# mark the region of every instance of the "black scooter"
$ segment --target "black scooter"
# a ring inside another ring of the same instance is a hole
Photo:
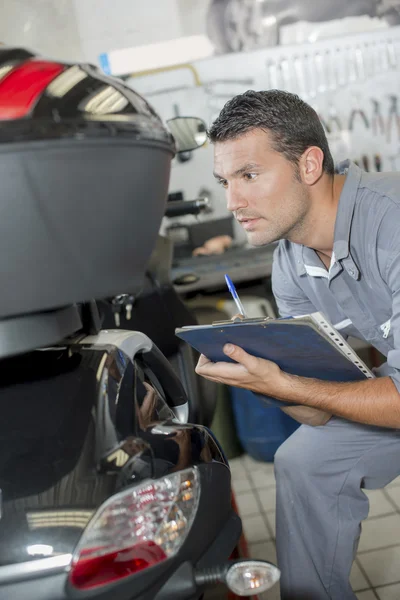
[[[165,209],[170,165],[181,136],[185,150],[201,146],[205,125],[197,119],[174,121],[174,140],[148,103],[120,81],[105,76],[89,65],[71,65],[39,59],[27,51],[4,48],[0,50],[0,179],[2,183],[0,234],[5,250],[0,256],[0,275],[3,284],[0,299],[0,394],[2,411],[0,437],[0,600],[61,600],[72,599],[133,600],[196,600],[209,585],[224,580],[236,594],[253,594],[270,588],[280,575],[276,567],[261,561],[226,562],[240,535],[241,523],[231,506],[229,466],[217,442],[206,427],[187,423],[190,399],[167,359],[148,336],[139,331],[103,330],[95,299],[115,296],[122,289],[139,290]]]
[[[142,286],[136,294],[130,293],[122,294],[98,303],[102,327],[104,329],[120,328],[126,330],[141,331],[147,335],[166,357],[182,384],[190,400],[188,417],[190,421],[210,427],[217,403],[217,385],[198,376],[194,371],[199,355],[188,345],[175,336],[175,328],[183,326],[197,324],[196,317],[187,307],[175,290],[171,277],[173,257],[173,243],[168,237],[158,236],[155,247],[148,264]],[[165,216],[170,216],[198,215],[211,210],[209,200],[202,198],[194,200],[168,202]]]

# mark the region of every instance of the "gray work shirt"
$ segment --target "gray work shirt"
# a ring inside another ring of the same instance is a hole
[[[339,166],[339,172],[348,174],[340,197],[335,225],[332,261],[329,272],[313,249],[281,239],[274,255],[272,277],[273,291],[281,316],[294,316],[319,311],[346,337],[350,335],[367,341],[387,357],[387,362],[378,370],[377,375],[390,375],[400,393],[400,173],[366,173],[348,160]]]

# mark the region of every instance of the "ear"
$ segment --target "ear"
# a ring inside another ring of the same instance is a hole
[[[307,149],[300,158],[299,167],[301,178],[304,183],[308,185],[314,185],[321,177],[323,173],[323,166],[324,154],[321,148],[314,146]]]

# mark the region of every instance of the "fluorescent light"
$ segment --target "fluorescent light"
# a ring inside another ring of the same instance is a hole
[[[12,70],[13,66],[14,65],[6,65],[0,68],[0,79],[2,79],[4,77]]]
[[[117,90],[110,86],[107,86],[93,96],[81,105],[82,109],[89,113],[98,114],[107,114],[123,110],[128,105],[128,99]]]
[[[208,37],[201,35],[197,35],[174,39],[169,41],[112,51],[99,57],[103,70],[109,74],[120,75],[164,68],[195,61],[209,57],[214,54],[214,48]]]
[[[43,528],[60,527],[73,527],[81,529],[85,528],[93,514],[94,511],[91,511],[67,509],[67,510],[30,511],[26,514],[29,529],[32,530]]]
[[[73,66],[65,71],[57,77],[51,82],[47,88],[47,92],[54,97],[62,97],[72,89],[76,85],[88,76],[79,66]]]
[[[275,16],[271,15],[271,16],[264,17],[262,20],[262,25],[265,27],[271,27],[276,25],[277,24],[277,20]]]
[[[53,548],[51,545],[41,544],[35,544],[33,545],[27,546],[27,553],[32,556],[40,555],[43,556],[49,556],[53,554]]]

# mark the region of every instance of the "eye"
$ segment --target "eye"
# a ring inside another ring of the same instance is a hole
[[[219,179],[218,178],[217,183],[220,185],[225,188],[227,188],[228,183],[227,180],[223,179]]]
[[[245,179],[249,181],[254,180],[256,178],[257,174],[255,173],[245,173],[244,176]]]

